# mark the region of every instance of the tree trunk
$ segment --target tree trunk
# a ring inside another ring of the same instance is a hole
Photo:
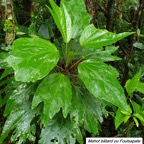
[[[88,12],[92,15],[91,24],[92,22],[95,26],[95,22],[97,14],[99,2],[98,0],[85,0],[86,7]]]
[[[3,14],[4,12],[4,18],[3,16],[4,21],[4,25],[5,37],[5,44],[7,45],[11,45],[13,41],[15,38],[16,29],[14,28],[16,28],[15,25],[14,17],[13,8],[13,1],[11,0],[2,0],[2,6],[4,6],[4,10]]]

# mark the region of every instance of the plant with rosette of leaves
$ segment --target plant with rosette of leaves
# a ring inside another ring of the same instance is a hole
[[[113,105],[124,111],[129,112],[128,106],[123,88],[122,88],[117,79],[119,75],[118,71],[104,62],[119,60],[121,59],[112,55],[118,48],[113,45],[116,42],[134,33],[132,32],[127,32],[116,34],[103,29],[96,29],[93,24],[89,24],[91,18],[87,12],[83,0],[69,0],[71,1],[62,0],[59,8],[53,0],[49,0],[51,7],[48,7],[56,25],[62,36],[62,38],[54,39],[53,42],[36,36],[21,38],[14,41],[12,47],[12,54],[6,58],[9,65],[13,68],[16,82],[20,83],[13,91],[10,95],[7,101],[4,116],[8,117],[4,126],[0,139],[1,143],[6,138],[9,132],[13,130],[13,135],[10,141],[15,141],[19,138],[18,142],[20,143],[24,142],[28,139],[31,141],[35,141],[35,136],[40,135],[39,144],[45,144],[57,141],[61,144],[66,143],[73,144],[77,141],[82,144],[83,142],[83,131],[87,131],[93,134],[97,133],[100,127],[100,123],[103,121],[103,117],[109,116],[105,107]],[[42,129],[41,134],[37,134],[36,129],[39,123]]]

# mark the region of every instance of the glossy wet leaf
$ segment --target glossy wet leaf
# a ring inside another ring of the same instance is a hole
[[[76,140],[75,142],[74,134],[75,135],[72,130],[72,126],[70,120],[68,119],[64,119],[62,116],[58,115],[60,116],[55,116],[48,124],[46,127],[47,128],[42,129],[41,136],[41,140],[40,138],[39,144],[56,144],[54,143],[63,144],[75,144]]]
[[[54,44],[53,45],[50,41],[42,39],[37,37],[32,37],[34,38],[21,38],[14,41],[13,46],[13,55],[9,56],[7,59],[8,62],[10,66],[14,69],[15,73],[15,78],[17,81],[28,82],[32,81],[33,82],[40,79],[44,77],[55,67],[57,63],[59,58],[59,54]]]
[[[40,102],[44,102],[43,117],[43,122],[45,126],[47,123],[56,113],[60,111],[60,108],[62,108],[64,118],[65,117],[66,117],[69,111],[69,110],[71,103],[72,94],[71,85],[69,79],[64,75],[59,73],[55,73],[48,76],[42,81],[38,87],[34,96],[32,104],[32,108],[36,107]]]
[[[101,48],[96,50],[94,49],[83,49],[83,54],[82,54],[84,58],[89,59],[93,59],[102,61],[106,62],[109,61],[113,61],[120,60],[122,59],[116,56],[113,56],[112,53],[114,53],[118,48],[119,47],[112,46],[108,46],[104,49],[106,50],[101,49]]]
[[[85,4],[83,0],[71,0],[67,2],[65,2],[65,4],[67,9],[70,15],[72,22],[72,38],[76,38],[76,37],[80,36],[80,35],[85,28],[85,27],[89,25],[91,17],[88,13],[86,9],[86,8]]]
[[[31,131],[30,124],[32,120],[35,115],[35,111],[30,109],[30,104],[31,103],[27,102],[22,105],[20,106],[22,107],[18,107],[12,111],[7,119],[3,128],[2,134],[1,134],[0,138],[0,142],[1,144],[3,140],[7,137],[9,132],[14,129],[15,129],[15,133],[16,131],[14,138],[15,136],[15,140],[18,140],[16,139],[20,137],[22,138],[25,134],[25,138],[28,135],[32,137],[34,137],[31,133]],[[24,142],[27,139],[23,139]]]
[[[16,125],[15,134],[11,137],[11,141],[14,142],[18,140],[16,139],[20,139],[17,141],[22,142],[24,142],[22,143],[26,142],[27,138],[28,139],[31,141],[35,141],[36,137],[35,138],[36,128],[35,124],[33,125],[31,125],[31,123],[33,119],[35,116],[35,111],[33,111],[30,109],[24,113],[19,121]]]
[[[53,0],[49,0],[50,4],[52,8],[52,10],[49,6],[48,8],[53,17],[54,20],[58,28],[62,35],[64,42],[67,43],[69,42],[72,36],[72,32],[71,19],[69,14],[67,8],[63,2],[62,1],[59,8]]]
[[[82,33],[80,38],[80,42],[81,46],[83,46],[93,48],[98,48],[104,46],[110,45],[130,35],[134,33],[132,32],[125,32],[117,34],[110,32],[105,29],[99,29],[95,28],[93,24],[92,24],[88,26],[87,26],[83,32]]]
[[[12,91],[6,104],[6,106],[4,112],[4,116],[8,116],[11,112],[12,110],[16,109],[21,106],[24,102],[28,101],[28,100],[30,96],[30,92],[32,91],[33,87],[33,85],[26,86],[28,85],[26,84],[21,84],[19,83],[16,88],[16,89],[13,90],[13,93]]]
[[[79,126],[84,125],[84,128],[88,131],[94,134],[96,134],[98,132],[99,128],[99,122],[101,122],[103,121],[103,117],[105,109],[105,105],[104,105],[103,101],[99,100],[100,99],[95,99],[88,91],[83,89],[83,91],[77,88],[74,88],[73,91],[72,105],[71,108],[70,113],[72,121],[74,121],[75,126]]]
[[[82,62],[81,62],[78,67],[78,73],[79,77],[83,82],[88,90],[97,98],[102,99],[112,104],[113,104],[123,110],[128,111],[128,108],[125,95],[123,89],[119,83],[117,79],[118,75],[119,75],[117,71],[112,67],[100,61],[90,60],[86,60]]]

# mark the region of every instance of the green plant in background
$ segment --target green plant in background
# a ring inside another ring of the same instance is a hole
[[[144,124],[144,98],[140,97],[142,96],[137,95],[137,98],[134,94],[135,91],[139,91],[140,93],[144,94],[144,83],[143,83],[139,81],[141,76],[141,72],[138,72],[133,78],[128,80],[126,84],[126,90],[129,96],[130,101],[130,105],[129,108],[130,113],[124,112],[126,111],[122,111],[119,109],[117,110],[115,122],[115,127],[118,128],[122,122],[126,123],[132,116],[133,121],[134,121],[136,126],[139,127],[139,125],[140,121],[143,126]],[[138,103],[134,101],[138,101],[140,103]]]
[[[39,143],[44,144],[57,142],[61,143],[68,143],[73,144],[77,141],[81,144],[85,142],[83,140],[84,130],[96,135],[100,129],[100,125],[103,121],[103,118],[108,116],[107,106],[114,106],[118,107],[118,111],[128,113],[126,114],[131,115],[131,110],[127,103],[124,91],[117,79],[119,75],[118,71],[104,62],[119,60],[121,59],[112,55],[118,48],[112,45],[118,41],[134,33],[132,32],[127,32],[116,34],[103,29],[96,29],[93,24],[88,24],[91,18],[87,12],[83,0],[74,0],[68,1],[62,0],[59,8],[53,0],[49,0],[51,7],[47,7],[53,17],[54,21],[62,36],[62,38],[55,38],[52,42],[34,35],[26,38],[20,38],[14,41],[12,47],[12,51],[6,59],[9,65],[6,69],[10,69],[13,68],[16,82],[12,77],[12,81],[9,83],[15,85],[11,89],[11,94],[7,89],[5,98],[1,100],[1,105],[6,104],[4,112],[4,116],[7,117],[0,139],[1,144],[12,130],[11,138],[11,142],[22,143],[28,141],[36,141],[36,137],[39,137]],[[3,78],[12,72],[3,72]],[[138,113],[136,112],[134,116],[138,118]],[[41,134],[36,130],[41,129]],[[120,124],[120,121],[116,126],[117,128]],[[136,105],[133,101],[131,105]],[[9,84],[7,88],[10,88]]]

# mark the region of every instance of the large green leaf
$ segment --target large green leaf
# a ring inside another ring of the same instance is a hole
[[[15,82],[16,87],[17,86],[13,91],[12,89],[8,100],[6,104],[6,106],[4,112],[4,116],[6,116],[10,114],[12,110],[16,109],[21,106],[24,102],[28,101],[29,98],[33,89],[33,85],[28,85],[30,86],[26,85],[28,84],[22,83],[17,82],[17,85]]]
[[[60,7],[57,6],[53,0],[49,0],[49,1],[51,5],[52,9],[49,6],[48,8],[53,17],[56,24],[62,35],[64,42],[67,43],[69,42],[72,36],[72,30],[71,19],[66,7],[64,3],[62,1]]]
[[[61,113],[59,115],[54,117],[48,124],[45,129],[42,129],[41,138],[39,142],[39,144],[57,144],[55,143],[62,144],[75,144],[76,140],[75,142],[75,137],[74,137],[75,135],[72,130],[72,126],[69,119],[65,119],[60,115]]]
[[[122,59],[116,56],[113,56],[112,53],[114,53],[118,48],[119,47],[111,46],[106,46],[105,50],[101,49],[85,49],[84,47],[83,52],[83,54],[82,54],[85,59],[93,59],[102,61],[106,62],[109,61],[113,61],[120,60]]]
[[[65,4],[67,9],[70,15],[72,22],[72,38],[76,38],[74,37],[80,36],[80,35],[85,28],[85,27],[89,25],[91,17],[88,13],[86,9],[86,7],[84,1],[85,0],[69,0],[71,1],[65,2]]]
[[[56,74],[52,74],[47,77],[41,82],[36,91],[35,95],[33,99],[32,108],[36,107],[40,102],[44,102],[43,119],[44,124],[46,125],[49,120],[62,108],[63,113],[64,117],[66,117],[69,111],[70,105],[71,104],[72,92],[70,82],[68,78],[64,75],[59,73],[54,73]]]
[[[32,120],[35,115],[36,110],[31,110],[30,107],[31,104],[29,102],[25,102],[21,107],[17,107],[16,109],[12,110],[11,114],[9,116],[6,121],[4,126],[3,129],[2,133],[0,137],[0,143],[2,143],[4,139],[8,136],[8,134],[11,130],[15,129],[15,135],[13,137],[12,141],[16,141],[19,137],[20,138],[19,141],[25,142],[27,138],[28,138],[33,141],[34,139],[34,137],[31,132],[32,128],[31,130],[31,126],[30,124]]]
[[[98,132],[99,128],[99,122],[101,122],[103,121],[103,117],[104,113],[106,117],[107,114],[105,109],[105,105],[103,101],[98,99],[94,98],[92,94],[86,89],[85,88],[81,90],[80,88],[75,87],[73,90],[72,106],[71,107],[70,114],[71,118],[74,123],[75,127],[82,126],[84,125],[84,128],[88,131],[94,134],[96,134]],[[82,140],[80,140],[80,143],[82,143]]]
[[[79,77],[83,82],[88,90],[97,98],[99,98],[109,102],[109,103],[113,104],[122,109],[127,111],[128,109],[128,108],[125,95],[124,94],[123,88],[122,88],[117,79],[118,75],[118,72],[112,67],[100,61],[90,60],[86,60],[82,62],[81,62],[78,67],[78,71]]]
[[[93,24],[92,24],[88,26],[87,26],[83,32],[82,33],[80,38],[80,42],[81,46],[84,46],[94,48],[98,48],[104,46],[110,45],[130,35],[134,33],[132,32],[126,32],[118,34],[113,33],[108,31],[104,29],[99,29],[95,28]]]
[[[55,67],[59,58],[59,54],[55,46],[50,41],[46,40],[36,37],[32,38],[21,38],[14,41],[13,46],[13,55],[9,56],[7,59],[8,62],[10,66],[14,69],[15,73],[15,77],[17,81],[29,82],[31,81],[33,82],[44,77],[45,76]]]

